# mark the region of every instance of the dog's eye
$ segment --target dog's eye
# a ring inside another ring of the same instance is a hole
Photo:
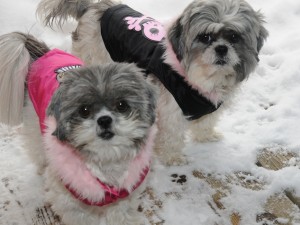
[[[210,44],[213,40],[213,38],[211,34],[201,34],[198,36],[198,40],[203,43],[206,44]]]
[[[123,113],[129,110],[129,106],[126,101],[122,100],[118,102],[117,102],[116,106],[116,110],[121,113]]]
[[[84,105],[80,107],[78,112],[81,117],[85,119],[89,117],[91,113],[91,110],[89,106]]]
[[[238,43],[241,38],[239,35],[234,32],[232,33],[228,36],[228,38],[230,43]]]

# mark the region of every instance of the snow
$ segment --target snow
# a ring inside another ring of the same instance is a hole
[[[154,171],[150,176],[150,183],[156,194],[163,202],[163,208],[159,210],[159,216],[164,219],[166,225],[191,225],[230,224],[230,216],[232,212],[238,212],[242,219],[242,224],[257,224],[256,219],[257,214],[264,212],[263,207],[268,197],[287,189],[292,190],[300,197],[300,160],[297,155],[288,161],[288,167],[275,171],[256,166],[257,155],[264,149],[268,148],[276,152],[292,152],[299,156],[300,152],[300,54],[300,1],[292,0],[247,0],[251,5],[265,15],[266,25],[270,35],[260,54],[260,63],[256,70],[243,85],[232,106],[222,117],[217,128],[224,135],[220,142],[200,144],[189,144],[184,151],[189,160],[189,164],[184,166],[167,168],[156,162],[153,166]],[[30,162],[25,153],[17,133],[18,129],[0,126],[0,187],[0,206],[10,193],[5,184],[5,178],[12,176],[18,184],[15,188],[23,189],[21,196],[24,201],[24,207],[33,211],[42,201],[41,181],[35,173],[34,166]],[[0,34],[16,31],[28,32],[43,40],[50,46],[69,51],[71,44],[71,33],[75,26],[75,22],[68,24],[61,29],[53,30],[43,27],[36,18],[35,11],[38,0],[30,0],[14,1],[0,0],[0,21],[1,29]],[[247,180],[251,181],[255,180],[265,184],[263,190],[258,191],[245,188],[239,185],[230,184],[231,192],[227,197],[222,198],[222,203],[226,209],[217,213],[208,204],[214,191],[205,181],[192,176],[194,170],[209,174],[215,174],[219,179],[224,180],[231,174],[240,171],[248,172]],[[170,20],[180,13],[191,0],[186,1],[178,0],[123,0],[130,6],[159,20],[164,21]],[[21,222],[10,213],[0,208],[0,224],[30,224],[30,218]],[[187,175],[187,182],[181,185],[172,181],[171,174]],[[286,223],[287,219],[281,218],[280,223]],[[151,202],[144,202],[145,206]],[[300,218],[300,214],[294,216]]]

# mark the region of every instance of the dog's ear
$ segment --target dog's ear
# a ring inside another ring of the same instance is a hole
[[[169,30],[168,34],[168,38],[175,53],[179,61],[181,61],[183,57],[184,50],[183,41],[183,27],[181,24],[181,17],[176,20],[176,21],[171,27]]]
[[[258,38],[257,39],[257,52],[261,52],[260,51],[264,44],[264,42],[268,36],[268,32],[262,25],[260,31]]]
[[[260,26],[259,27],[259,33],[257,39],[257,52],[259,53],[264,44],[265,41],[269,34],[265,27],[263,26],[265,22],[263,14],[259,11],[257,11],[256,14],[257,15]]]
[[[60,141],[65,141],[67,140],[66,135],[66,128],[64,124],[64,123],[61,122],[61,106],[60,93],[58,90],[58,92],[54,94],[51,100],[51,102],[47,110],[47,116],[52,116],[55,118],[57,125],[56,129],[55,130],[52,134],[52,135],[57,137]]]
[[[66,132],[66,130],[64,126],[60,123],[58,121],[57,126],[55,130],[52,134],[54,136],[59,140],[63,142],[66,141],[67,141],[66,134],[65,130]]]
[[[57,122],[57,126],[55,130],[52,134],[53,136],[57,137],[58,140],[63,141],[61,142],[67,141],[66,132],[66,128],[65,124],[61,121],[60,116],[61,116],[59,110],[60,106],[59,105],[55,105],[57,106],[54,106],[54,116]]]
[[[158,95],[158,88],[149,82],[147,82],[146,85],[146,93],[148,100],[149,104],[148,105],[148,110],[147,110],[149,114],[151,124],[152,122],[152,125],[155,121],[156,115],[156,110]]]

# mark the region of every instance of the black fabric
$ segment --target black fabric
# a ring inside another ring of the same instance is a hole
[[[126,22],[123,19],[128,16],[136,17],[140,17],[144,15],[136,11],[125,5],[120,4],[107,10],[104,14],[101,19],[101,30],[102,36],[105,46],[109,53],[112,59],[117,62],[126,62],[135,63],[141,68],[145,69],[150,61],[158,42],[155,42],[147,39],[143,36],[142,32],[132,31],[134,30],[128,30]]]
[[[172,95],[188,120],[194,120],[215,111],[219,107],[216,107],[196,90],[191,88],[184,80],[183,77],[176,72],[167,64],[163,62],[162,57],[165,51],[162,45],[155,41],[150,40],[144,37],[143,33],[128,29],[124,18],[128,16],[137,17],[143,16],[144,15],[125,5],[120,4],[109,9],[103,14],[101,21],[101,32],[104,43],[112,59],[117,62],[123,62],[136,63],[139,67],[144,69],[149,73],[153,73],[162,83],[165,87]]]
[[[160,56],[162,56],[165,51],[162,46],[158,45],[154,52],[153,56],[148,65],[147,69],[157,76],[157,77],[164,85],[173,96],[180,107],[183,113],[187,118],[189,120],[194,120],[213,112],[217,109],[211,102],[201,95],[199,93],[197,90],[193,89],[185,82],[183,77],[173,71],[171,67],[167,64],[161,62]]]

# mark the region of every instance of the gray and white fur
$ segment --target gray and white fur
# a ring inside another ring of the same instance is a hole
[[[120,188],[128,169],[129,164],[139,152],[147,138],[150,128],[155,122],[156,113],[155,111],[157,94],[156,87],[145,80],[143,72],[133,64],[119,63],[111,63],[106,65],[82,67],[65,72],[60,84],[51,100],[46,115],[55,117],[57,128],[53,134],[57,139],[74,147],[91,173],[105,183]],[[71,195],[59,178],[48,166],[43,149],[42,137],[37,117],[32,104],[26,94],[26,80],[30,64],[50,50],[47,46],[30,35],[16,32],[0,36],[0,58],[1,62],[0,69],[0,122],[9,125],[16,125],[21,123],[23,118],[24,125],[22,129],[27,150],[39,168],[45,179],[45,186],[47,190],[45,197],[56,213],[60,215],[64,224],[81,225],[97,225],[102,224],[113,225],[117,224],[138,225],[143,224],[143,217],[137,211],[137,197],[143,189],[143,184],[127,198],[110,205],[101,207],[85,205]]]
[[[217,141],[221,136],[214,128],[221,112],[231,104],[234,96],[240,85],[255,69],[259,61],[259,53],[268,34],[264,26],[264,17],[260,12],[254,10],[245,0],[194,0],[183,10],[182,14],[166,27],[167,31],[167,36],[164,42],[166,49],[164,60],[176,70],[183,70],[186,75],[185,80],[215,105],[223,104],[217,111],[190,122],[185,119],[180,109],[171,95],[164,87],[160,84],[160,96],[158,102],[158,122],[159,132],[156,144],[156,149],[162,161],[167,164],[181,164],[187,161],[182,156],[181,150],[184,146],[185,131],[189,130],[191,140],[198,142]],[[109,0],[105,0],[95,3],[90,0],[42,0],[38,7],[37,12],[47,25],[53,26],[56,22],[60,26],[71,16],[78,21],[77,29],[73,32],[73,53],[79,56],[88,64],[111,61],[110,57],[105,48],[101,35],[99,23],[103,13],[107,8],[120,3]]]

